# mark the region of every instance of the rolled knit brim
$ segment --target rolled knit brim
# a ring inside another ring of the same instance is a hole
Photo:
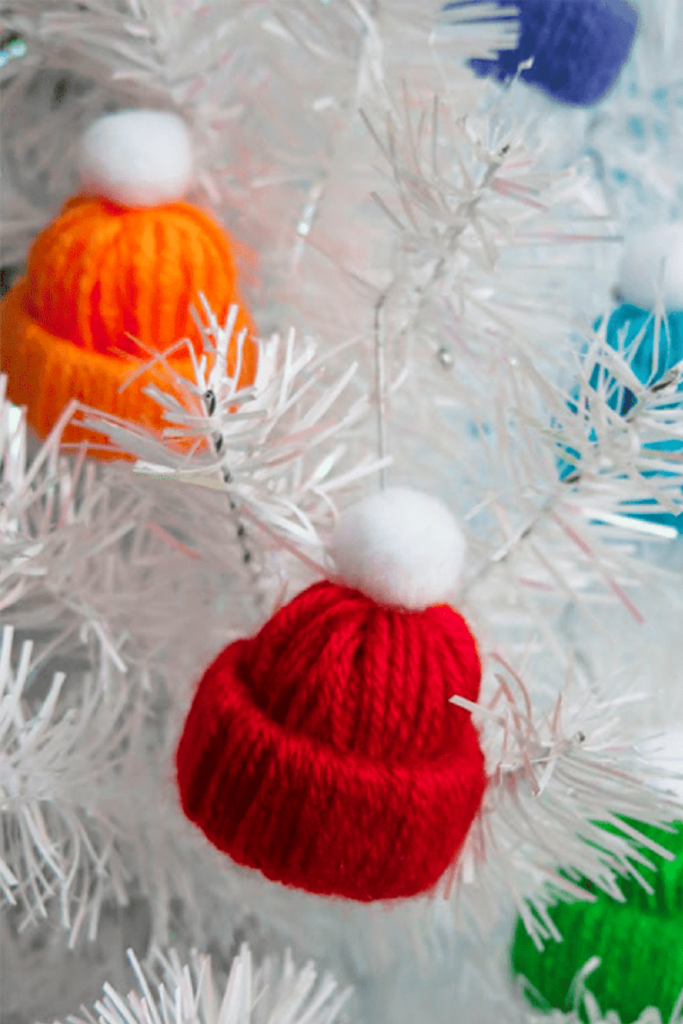
[[[226,648],[200,682],[176,755],[181,804],[187,817],[203,830],[208,839],[237,863],[257,869],[269,879],[310,892],[367,902],[408,897],[430,890],[453,863],[478,810],[486,783],[484,762],[473,723],[464,721],[458,750],[435,759],[392,764],[337,749],[306,734],[290,731],[268,717],[253,699],[246,676],[252,640],[240,640]]]
[[[143,391],[152,383],[171,392],[173,375],[161,364],[135,378],[129,385],[124,387],[128,378],[134,374],[139,363],[133,359],[84,350],[72,342],[50,334],[25,312],[26,281],[21,281],[4,297],[0,306],[0,371],[8,376],[7,397],[13,404],[26,407],[28,423],[40,438],[45,438],[71,399],[159,432],[168,425],[162,418],[162,407]],[[99,446],[94,452],[98,458],[122,457],[113,448],[109,451],[100,447],[107,444],[104,435],[70,423],[62,435],[63,443],[70,444],[84,442]],[[187,357],[168,359],[170,367],[182,377],[193,381],[195,375],[191,358]]]

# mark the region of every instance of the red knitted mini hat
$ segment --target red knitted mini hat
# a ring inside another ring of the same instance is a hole
[[[184,811],[212,843],[238,863],[260,870],[268,878],[312,892],[366,901],[408,897],[432,888],[456,857],[478,809],[486,785],[484,760],[469,713],[448,701],[455,694],[476,702],[480,683],[480,664],[474,639],[462,617],[445,603],[416,611],[387,606],[346,585],[324,581],[311,586],[267,622],[256,636],[230,644],[214,661],[199,684],[176,755],[178,785]],[[383,503],[399,501],[437,502],[414,492],[396,492],[378,496]],[[433,540],[433,519],[427,517],[421,528],[428,544]],[[350,558],[341,553],[342,572],[354,577]],[[391,565],[379,571],[379,587],[391,574]],[[447,542],[440,570],[450,562]],[[364,549],[361,537],[352,557]]]

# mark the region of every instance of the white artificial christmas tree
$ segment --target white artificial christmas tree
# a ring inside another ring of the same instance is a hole
[[[509,977],[509,943],[517,913],[540,944],[557,938],[547,910],[558,897],[589,900],[671,856],[646,827],[681,820],[673,778],[683,711],[680,660],[682,463],[677,448],[651,445],[683,438],[679,364],[643,383],[627,347],[610,345],[606,326],[625,233],[679,217],[680,69],[683,15],[676,0],[642,1],[640,34],[618,86],[595,110],[567,109],[518,80],[505,87],[474,76],[465,61],[517,46],[517,12],[491,3],[337,0],[23,0],[2,5],[2,263],[22,265],[31,240],[78,188],[79,139],[103,113],[134,108],[173,111],[188,125],[195,157],[191,200],[211,211],[239,242],[241,287],[259,333],[258,373],[247,388],[238,384],[245,342],[234,306],[223,322],[200,296],[195,311],[203,352],[174,337],[193,359],[192,375],[147,390],[164,413],[165,435],[74,401],[43,443],[30,432],[23,412],[4,398],[0,415],[0,893],[0,1022],[96,1021],[111,1024],[321,1024],[540,1020]],[[337,571],[328,546],[342,510],[389,485],[418,489],[440,497],[460,523],[467,550],[450,598],[477,636],[484,672],[479,703],[455,699],[474,718],[486,757],[488,788],[464,847],[437,892],[377,906],[316,896],[269,881],[217,852],[181,812],[173,756],[198,680],[221,648],[254,631],[313,581]],[[99,462],[60,438],[69,423],[82,423],[134,459]],[[582,987],[594,966],[588,958],[575,992],[592,1022],[603,1014]],[[169,356],[140,350],[136,372]],[[674,753],[657,754],[664,732]],[[627,414],[614,397],[633,395]]]

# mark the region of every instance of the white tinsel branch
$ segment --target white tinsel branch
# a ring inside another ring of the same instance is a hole
[[[361,429],[370,407],[367,398],[352,387],[359,366],[353,361],[337,380],[328,381],[311,340],[299,342],[292,330],[285,338],[277,336],[259,344],[259,367],[254,385],[238,389],[244,337],[232,338],[238,308],[233,306],[225,324],[219,324],[207,305],[204,311],[207,324],[197,320],[204,338],[205,354],[198,359],[188,344],[195,366],[196,381],[183,380],[175,374],[177,394],[186,394],[184,403],[155,387],[148,390],[164,409],[166,444],[143,429],[85,409],[84,424],[107,435],[120,449],[138,457],[137,472],[149,477],[188,483],[224,493],[236,515],[250,521],[321,570],[325,534],[335,521],[334,493],[376,473],[383,461],[365,453],[353,436],[353,429]],[[237,343],[238,354],[234,369],[229,371],[227,354],[231,344]],[[182,440],[182,450],[173,445]]]
[[[24,415],[6,402],[0,408],[0,484],[3,500],[0,509],[0,609],[17,627],[32,630],[34,638],[51,636],[35,652],[41,661],[57,651],[63,656],[86,650],[93,665],[100,663],[99,649],[115,671],[125,673],[132,664],[144,666],[146,658],[165,636],[175,599],[173,586],[168,584],[182,560],[210,551],[226,573],[239,572],[239,562],[230,544],[216,552],[216,536],[210,525],[216,521],[202,509],[210,527],[196,537],[200,549],[192,551],[183,541],[198,510],[149,487],[142,488],[126,466],[112,466],[105,471],[85,459],[83,449],[71,463],[59,450],[61,431],[76,407],[67,409],[50,436],[27,467]],[[143,613],[146,628],[141,630]]]
[[[509,123],[503,115],[464,113],[456,101],[437,94],[411,96],[404,84],[404,93],[394,97],[387,109],[371,110],[364,117],[391,179],[391,191],[385,186],[372,192],[386,218],[386,228],[397,237],[390,284],[380,289],[384,332],[391,347],[390,360],[401,368],[432,335],[440,335],[446,347],[454,332],[466,354],[476,353],[481,364],[492,348],[525,351],[538,356],[547,352],[548,334],[564,330],[569,312],[565,297],[548,295],[548,253],[564,251],[570,243],[589,246],[612,238],[614,229],[606,217],[597,217],[585,201],[586,178],[573,167],[561,170],[545,166],[543,151],[532,152],[533,126]],[[457,368],[461,354],[451,349]]]
[[[351,995],[349,990],[340,990],[332,977],[327,974],[320,980],[312,962],[302,969],[296,968],[289,955],[279,970],[271,961],[256,969],[249,948],[243,947],[234,960],[228,978],[221,983],[214,975],[210,956],[194,952],[190,964],[183,964],[175,949],[164,955],[159,949],[151,954],[149,967],[142,967],[133,951],[128,951],[138,988],[123,996],[106,984],[103,998],[95,1004],[93,1013],[82,1007],[82,1016],[69,1016],[64,1024],[333,1024],[341,1020],[341,1011]]]
[[[474,396],[468,402],[459,391],[457,415],[444,416],[453,443],[458,440],[458,460],[465,483],[459,504],[468,524],[472,556],[464,589],[467,599],[500,639],[497,623],[522,603],[530,609],[528,624],[547,630],[555,609],[565,601],[585,608],[616,599],[636,622],[642,622],[650,585],[667,575],[649,560],[650,550],[637,544],[644,539],[663,544],[677,537],[674,526],[652,520],[653,515],[680,511],[683,497],[680,454],[651,448],[652,443],[683,438],[683,417],[678,366],[657,384],[641,385],[629,365],[633,352],[615,351],[605,341],[604,326],[588,336],[585,352],[573,359],[575,382],[568,388],[557,380],[566,376],[566,368],[555,367],[557,381],[527,351],[503,346],[488,363],[490,373],[486,382],[475,383],[467,357],[461,360]],[[636,399],[630,412],[622,416],[618,396],[627,386]],[[559,635],[553,644],[558,650],[566,646]],[[602,367],[600,380],[594,380],[596,367]]]
[[[6,402],[0,406],[0,600],[4,624],[0,678],[0,883],[5,901],[16,905],[24,927],[45,916],[59,916],[74,945],[84,928],[94,937],[103,905],[110,898],[124,905],[133,890],[149,895],[156,927],[162,935],[173,897],[181,895],[192,903],[190,877],[178,869],[176,835],[183,823],[169,791],[170,749],[194,681],[219,646],[249,629],[255,610],[242,596],[243,580],[234,534],[226,535],[217,500],[198,489],[188,506],[186,489],[174,494],[137,478],[129,465],[98,466],[83,459],[83,450],[71,461],[59,452],[60,431],[73,411],[69,409],[27,467],[24,414]]]
[[[28,681],[32,670],[32,643],[23,644],[14,670],[12,666],[13,628],[5,626],[0,651],[0,887],[7,902],[20,905],[26,924],[46,917],[53,898],[59,902],[61,921],[75,943],[84,921],[94,937],[104,898],[114,895],[124,904],[126,871],[117,842],[119,823],[107,812],[126,783],[134,790],[130,769],[134,750],[139,744],[141,714],[130,709],[128,696],[123,689],[104,700],[92,684],[66,701],[61,699],[69,687],[63,673],[56,673],[42,699],[27,700]]]
[[[663,310],[656,310],[627,348],[622,342],[616,350],[605,341],[606,322],[590,337],[578,369],[576,391],[561,409],[556,406],[554,413],[561,426],[555,436],[574,480],[589,479],[595,491],[601,488],[605,497],[609,494],[604,484],[613,487],[613,511],[678,514],[683,504],[683,466],[680,453],[652,446],[665,441],[683,441],[683,409],[681,405],[683,364],[675,364],[659,379],[641,383],[631,368],[640,346],[648,344],[647,331],[653,334],[652,367],[659,363],[658,350],[666,345],[667,324]],[[622,411],[626,392],[631,393],[631,406],[626,412]]]
[[[595,898],[585,886],[590,883],[620,902],[623,898],[618,882],[631,876],[651,892],[640,868],[656,866],[656,858],[672,859],[663,838],[670,822],[683,816],[683,806],[654,785],[658,772],[636,752],[636,737],[629,743],[624,708],[645,697],[588,682],[577,669],[545,711],[538,687],[533,701],[524,680],[504,658],[494,653],[489,658],[490,673],[485,683],[485,697],[479,705],[454,696],[452,702],[470,710],[480,725],[490,778],[483,805],[457,866],[455,897],[493,920],[504,896],[513,899],[530,935],[541,949],[545,940],[561,938],[547,911],[559,898],[592,902]],[[661,844],[641,834],[637,823],[655,824],[664,830]]]

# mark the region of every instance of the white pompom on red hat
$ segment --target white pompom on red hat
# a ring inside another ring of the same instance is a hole
[[[660,301],[668,312],[683,310],[683,222],[675,222],[637,231],[626,238],[618,279],[618,290],[623,300],[642,309],[652,310]]]
[[[192,184],[194,169],[192,140],[187,126],[181,117],[173,112],[156,110],[127,110],[102,116],[86,130],[80,141],[79,168],[81,185],[84,190],[107,198],[124,207],[151,207],[176,202],[183,198]]]
[[[361,500],[343,513],[329,546],[340,580],[349,587],[360,591],[381,605],[415,611],[450,601],[460,578],[466,546],[462,531],[449,510],[439,499],[409,488],[392,487]]]

